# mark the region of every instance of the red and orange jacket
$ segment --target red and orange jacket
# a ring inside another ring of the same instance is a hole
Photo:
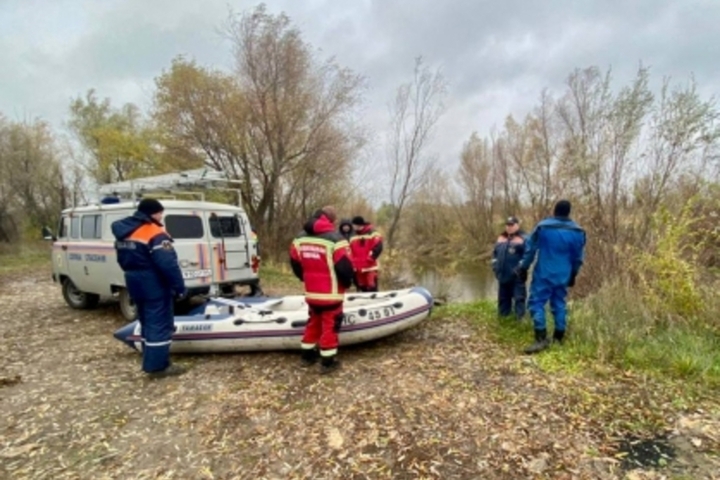
[[[351,236],[349,242],[352,255],[353,266],[357,272],[369,271],[377,269],[377,260],[383,249],[383,240],[381,235],[373,229],[372,224],[367,224],[359,231]]]
[[[312,217],[305,225],[303,232],[295,238],[290,247],[290,261],[294,274],[304,282],[306,301],[313,304],[332,304],[344,301],[344,292],[351,287],[354,274],[348,243],[343,236],[336,232],[332,222],[324,214]]]

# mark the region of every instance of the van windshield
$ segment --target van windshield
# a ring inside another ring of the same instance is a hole
[[[211,217],[209,221],[211,234],[215,238],[227,238],[240,237],[242,233],[241,226],[239,220],[236,216],[218,216],[216,217]]]
[[[165,216],[163,220],[167,231],[170,236],[175,239],[198,239],[203,238],[204,234],[201,216],[170,214]]]

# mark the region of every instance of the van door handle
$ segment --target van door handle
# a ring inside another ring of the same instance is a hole
[[[189,262],[189,265],[194,266],[198,266],[199,264],[199,262]]]

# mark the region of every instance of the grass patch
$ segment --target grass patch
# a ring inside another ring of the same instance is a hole
[[[699,392],[720,389],[720,331],[717,327],[717,302],[712,295],[704,300],[702,314],[688,321],[672,320],[651,315],[633,291],[619,284],[601,290],[593,296],[570,303],[568,314],[568,333],[563,347],[555,346],[533,357],[543,370],[576,373],[590,370],[594,373],[616,375],[620,370],[651,375],[661,380],[680,381],[689,389]],[[533,341],[532,325],[528,320],[520,324],[513,319],[497,318],[495,301],[485,300],[471,303],[451,304],[437,310],[438,317],[459,317],[471,321],[492,339],[521,353],[521,349]],[[553,324],[552,315],[548,312],[548,331],[551,335]]]
[[[48,242],[26,242],[18,244],[0,244],[0,274],[12,273],[20,271],[24,269],[47,266],[51,266],[51,244]]]
[[[303,289],[303,285],[294,275],[289,265],[271,261],[263,261],[260,266],[259,274],[261,285],[263,289],[283,290],[297,290],[301,293]]]

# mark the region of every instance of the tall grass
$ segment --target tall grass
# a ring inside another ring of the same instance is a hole
[[[695,315],[686,318],[655,315],[658,305],[650,305],[629,285],[618,282],[602,288],[595,294],[579,303],[572,311],[570,347],[579,350],[583,355],[601,361],[613,363],[626,368],[638,368],[655,371],[672,377],[706,381],[720,387],[720,331],[717,324],[720,307],[717,297],[707,290],[698,292],[698,304]]]
[[[14,243],[12,244],[0,243],[0,274],[12,273],[28,269],[41,268],[46,266],[49,268],[51,264],[51,245],[49,242],[37,241],[32,242]]]
[[[669,317],[657,317],[634,286],[620,282],[616,282],[583,299],[570,302],[568,314],[568,332],[563,346],[554,345],[536,357],[542,367],[550,370],[561,369],[570,371],[596,367],[600,370],[607,366],[644,372],[669,379],[690,381],[715,389],[720,387],[720,330],[718,323],[720,312],[720,300],[710,287],[701,292],[701,312],[693,318],[668,320]],[[490,300],[464,304],[452,304],[439,310],[438,315],[461,317],[472,321],[496,341],[518,351],[533,340],[531,323],[527,321],[522,323],[497,317],[495,303]],[[552,332],[553,316],[548,312],[547,316],[548,328]]]

